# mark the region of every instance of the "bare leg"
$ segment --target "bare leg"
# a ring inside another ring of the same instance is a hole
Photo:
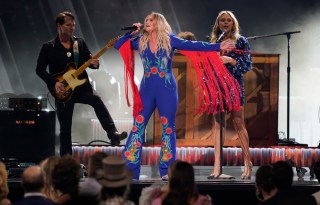
[[[220,159],[221,154],[220,151],[221,145],[222,147],[224,142],[225,136],[225,124],[226,126],[225,119],[225,114],[222,114],[222,141],[221,143],[220,136],[220,114],[218,114],[213,117],[214,122],[214,126],[213,130],[214,140],[215,154],[214,167],[212,173],[209,175],[213,178],[214,178],[218,177],[221,174],[220,165],[221,164]]]
[[[249,137],[245,126],[244,119],[243,108],[242,106],[240,111],[233,112],[233,119],[234,127],[238,134],[240,142],[240,145],[242,149],[242,152],[244,160],[244,171],[242,175],[241,176],[242,179],[249,179],[251,178],[252,168],[252,163],[250,158],[249,147]]]

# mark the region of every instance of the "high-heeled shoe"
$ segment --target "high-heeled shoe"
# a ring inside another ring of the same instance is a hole
[[[211,174],[206,178],[209,179],[216,179],[220,177],[218,176],[222,175],[220,173],[216,175],[212,173],[213,174]]]
[[[244,167],[244,171],[241,176],[241,179],[251,179],[252,169],[253,165],[252,162],[248,162],[250,163],[245,163]]]
[[[220,174],[221,176],[220,165],[215,165],[214,168],[213,172],[206,178],[209,179],[215,179],[219,178]]]

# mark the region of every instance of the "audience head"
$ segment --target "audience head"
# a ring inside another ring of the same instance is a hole
[[[179,160],[176,160],[170,164],[168,172],[169,178],[169,191],[168,195],[164,198],[163,203],[163,204],[167,204],[170,200],[176,202],[172,204],[189,204],[192,199],[196,199],[198,195],[197,189],[195,183],[194,170],[191,164],[187,162]]]
[[[8,178],[6,167],[4,163],[0,161],[0,199],[6,198],[9,192],[8,186],[7,183],[7,176]]]
[[[263,165],[259,167],[256,173],[255,183],[256,189],[256,195],[259,200],[264,200],[265,196],[265,194],[267,195],[271,195],[271,192],[275,190],[277,190],[276,186],[274,182],[274,172],[272,166],[268,165]]]
[[[288,162],[284,161],[279,161],[277,162],[272,164],[272,166],[274,174],[274,179],[276,187],[280,190],[286,190],[291,188],[293,181],[293,177],[294,173],[293,172],[292,167]]]
[[[89,157],[88,164],[88,176],[93,178],[97,178],[97,171],[103,169],[103,167],[102,160],[109,155],[105,154],[107,153],[101,152],[95,152]]]
[[[318,181],[320,184],[320,160],[316,162],[315,161],[313,168],[313,172],[314,170],[315,177]]]
[[[53,187],[52,180],[52,174],[53,170],[58,162],[60,158],[61,157],[55,156],[51,156],[47,158],[40,163],[40,167],[41,167],[44,173],[44,178],[45,182],[43,190],[43,193],[50,199],[54,201],[58,198],[58,193],[55,189],[51,188]]]
[[[291,166],[288,162],[284,161],[279,161],[270,165],[263,165],[259,167],[256,173],[256,194],[258,199],[262,199],[266,198],[267,195],[270,196],[275,194],[276,192],[281,191],[287,191],[291,188],[293,180],[293,171]]]
[[[183,39],[192,41],[196,41],[196,37],[195,36],[192,32],[187,31],[185,32],[181,32],[177,35],[178,37]]]
[[[45,175],[45,180],[46,182],[51,184],[52,174],[53,170],[58,162],[60,158],[61,157],[55,156],[51,156],[47,158],[40,163],[40,167],[41,167]]]
[[[108,156],[102,160],[103,168],[103,169],[98,171],[98,179],[99,183],[103,186],[101,193],[101,199],[104,200],[118,196],[120,197],[124,197],[125,198],[129,191],[129,185],[131,182],[134,173],[127,169],[126,165],[126,161],[122,158],[115,156]]]
[[[22,186],[25,192],[25,193],[36,192],[41,192],[41,191],[44,186],[44,176],[40,166],[30,166],[23,171],[22,178]]]
[[[52,181],[53,187],[55,190],[59,190],[62,194],[70,194],[71,197],[76,197],[78,194],[78,185],[80,178],[80,165],[78,161],[70,155],[67,155],[60,158],[57,163],[53,170],[52,175]]]

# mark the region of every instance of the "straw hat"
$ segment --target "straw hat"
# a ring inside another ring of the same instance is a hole
[[[126,165],[126,161],[122,158],[115,156],[108,156],[102,160],[103,168],[103,169],[98,171],[98,180],[101,185],[105,187],[111,188],[115,188],[123,186],[125,186],[131,182],[134,173],[127,169]]]

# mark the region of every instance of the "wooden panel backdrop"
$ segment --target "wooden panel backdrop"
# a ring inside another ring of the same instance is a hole
[[[259,54],[255,53],[253,56],[253,69],[245,74],[246,105],[245,106],[245,122],[248,130],[250,141],[250,146],[270,146],[277,145],[278,137],[278,108],[279,62],[279,54]],[[195,113],[195,100],[191,75],[194,75],[191,62],[182,55],[176,52],[173,59],[173,70],[178,86],[179,102],[178,107],[176,124],[177,146],[213,146],[214,138],[213,134],[214,121],[212,115]],[[227,126],[225,146],[239,146],[239,142],[229,114],[227,117]],[[153,140],[149,140],[155,145],[161,144],[161,134],[162,130],[159,116],[157,110],[152,121],[149,122],[153,123]]]

